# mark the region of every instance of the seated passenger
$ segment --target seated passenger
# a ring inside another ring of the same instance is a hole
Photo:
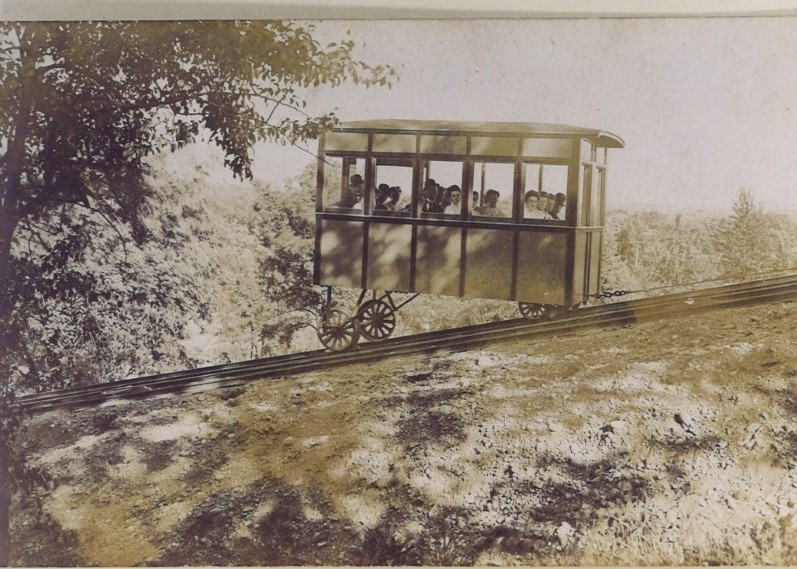
[[[499,192],[493,189],[489,189],[484,195],[484,205],[476,209],[478,215],[489,217],[506,217],[505,213],[497,207],[497,203],[500,196]]]
[[[448,199],[448,205],[444,208],[443,213],[448,214],[459,214],[461,211],[461,189],[456,185],[452,185],[447,189]]]
[[[339,201],[332,204],[333,207],[362,209],[361,201],[363,194],[363,177],[359,174],[353,174],[350,179],[350,183],[347,189],[346,195]]]
[[[444,213],[445,209],[450,203],[450,198],[447,189],[437,183],[437,190],[435,202],[440,213]]]
[[[564,220],[565,216],[566,196],[562,193],[557,193],[555,196],[554,205],[550,213],[553,219],[560,220]]]
[[[525,206],[524,213],[524,218],[529,219],[544,219],[543,212],[539,210],[538,205],[540,197],[538,192],[532,190],[527,192],[524,197],[524,202]]]
[[[553,194],[548,193],[547,196],[547,201],[546,210],[549,214],[550,215],[555,205],[555,199]]]
[[[388,199],[385,205],[387,210],[392,211],[396,211],[398,203],[400,199],[401,193],[401,188],[397,186],[389,188],[387,195],[388,195]]]
[[[442,211],[436,200],[437,196],[437,186],[436,181],[430,178],[425,181],[422,195],[422,199],[420,211],[424,213],[441,213]]]
[[[380,184],[375,193],[375,204],[374,211],[384,211],[388,209],[386,202],[389,196],[388,194],[390,187],[386,184]]]

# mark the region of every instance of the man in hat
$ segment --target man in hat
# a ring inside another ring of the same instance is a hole
[[[442,209],[436,199],[438,190],[437,184],[434,179],[429,178],[425,181],[422,197],[421,207],[420,211],[424,213],[442,213]]]

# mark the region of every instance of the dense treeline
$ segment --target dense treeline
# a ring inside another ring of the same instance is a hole
[[[653,289],[652,293],[664,293],[673,285],[685,285],[706,280],[746,280],[774,271],[797,267],[797,222],[792,215],[765,212],[749,190],[740,190],[732,205],[732,214],[727,216],[702,212],[683,214],[668,214],[652,212],[610,211],[607,216],[604,239],[602,285],[606,289],[644,290]]]

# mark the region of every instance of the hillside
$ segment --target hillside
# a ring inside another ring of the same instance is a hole
[[[20,444],[50,482],[39,490],[45,511],[17,495],[13,507],[14,565],[163,565],[554,564],[577,565],[652,564],[796,564],[797,552],[797,303],[779,303],[548,339],[497,343],[488,349],[445,352],[249,383],[245,386],[78,411],[53,412],[27,420]]]

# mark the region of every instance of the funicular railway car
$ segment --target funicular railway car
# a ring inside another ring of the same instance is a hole
[[[552,124],[401,120],[376,120],[343,123],[323,135],[319,142],[314,282],[327,288],[327,302],[319,313],[318,336],[327,348],[337,351],[352,348],[361,336],[371,341],[385,340],[395,329],[395,311],[415,296],[397,306],[394,293],[427,294],[518,301],[521,315],[533,319],[581,304],[598,291],[606,185],[607,149],[624,147],[623,139],[605,131]],[[334,306],[332,295],[335,287],[362,290],[356,308],[348,312]]]

